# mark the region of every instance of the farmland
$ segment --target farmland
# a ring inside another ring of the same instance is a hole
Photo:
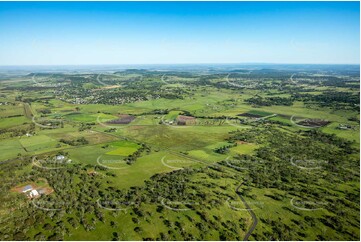
[[[359,240],[360,191],[359,156],[360,133],[359,116],[359,66],[350,66],[346,71],[332,66],[285,68],[276,72],[261,66],[244,67],[239,68],[223,67],[213,70],[205,68],[186,71],[149,69],[123,69],[101,74],[91,70],[84,72],[36,72],[1,78],[0,85],[0,230],[0,240],[270,240]],[[28,184],[52,191],[30,199],[19,191]],[[319,76],[320,68],[325,76]]]

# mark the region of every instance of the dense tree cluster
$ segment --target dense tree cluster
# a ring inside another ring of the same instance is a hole
[[[90,142],[83,137],[81,137],[71,140],[66,139],[62,138],[58,141],[72,146],[76,146],[85,145],[89,143]]]
[[[314,102],[321,106],[327,106],[336,107],[340,105],[341,104],[345,104],[349,105],[356,110],[360,110],[359,109],[358,105],[360,104],[360,95],[358,94],[351,94],[348,92],[342,92],[328,91],[318,95],[306,94],[298,93],[300,94],[294,94],[293,97],[297,100],[306,102]]]
[[[359,190],[355,189],[350,195],[348,191],[342,191],[342,195],[334,194],[334,184],[341,184],[359,180],[359,175],[351,171],[359,169],[359,161],[348,155],[358,153],[357,149],[353,148],[352,143],[336,136],[323,133],[317,130],[303,131],[296,133],[285,132],[273,127],[266,127],[232,132],[228,141],[243,141],[256,143],[260,145],[254,156],[239,155],[232,158],[232,168],[242,167],[246,168],[249,178],[247,182],[251,187],[273,189],[285,192],[291,196],[302,197],[323,204],[329,204],[325,209],[334,214],[330,216],[324,216],[315,220],[331,228],[344,235],[348,233],[344,228],[358,220],[356,214],[360,207],[355,203],[354,196],[359,196]],[[294,240],[299,236],[304,237],[305,235],[297,234],[279,220],[261,221],[277,229],[277,233],[264,232],[263,235],[257,234],[255,238],[260,239],[277,239]],[[284,195],[267,195],[276,200],[285,200]],[[241,193],[247,196],[250,190],[245,190]],[[352,234],[350,239],[357,239]],[[347,222],[346,218],[352,219]],[[335,224],[340,225],[335,228]]]
[[[247,103],[258,106],[269,106],[276,105],[291,106],[293,103],[293,99],[289,98],[281,97],[268,97],[264,98],[260,96],[256,96],[245,100]]]

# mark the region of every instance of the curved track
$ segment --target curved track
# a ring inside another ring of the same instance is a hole
[[[250,214],[252,218],[253,221],[252,225],[246,234],[243,240],[243,241],[247,241],[252,233],[256,227],[258,223],[258,220],[255,214],[243,197],[239,194],[239,189],[243,183],[242,183],[236,188],[236,192],[237,194],[240,198],[244,204],[247,210]]]

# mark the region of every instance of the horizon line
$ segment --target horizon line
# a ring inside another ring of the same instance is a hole
[[[0,67],[20,67],[51,66],[120,66],[141,65],[145,65],[143,66],[152,65],[360,65],[360,63],[284,63],[262,62],[241,62],[239,63],[235,62],[232,62],[228,63],[141,63],[119,64],[33,64],[35,65],[29,64],[23,64],[15,65],[11,64],[7,65],[0,65]]]

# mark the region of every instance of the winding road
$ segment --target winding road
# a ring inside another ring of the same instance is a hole
[[[246,234],[243,240],[244,241],[248,241],[249,238],[252,233],[256,227],[258,223],[258,220],[255,214],[243,197],[239,194],[239,189],[243,183],[243,181],[236,189],[236,191],[235,191],[240,198],[244,204],[247,210],[250,214],[252,218],[253,222],[251,227]]]
[[[291,75],[290,80],[292,83],[297,85],[297,81],[296,83],[293,79],[293,77],[297,74],[295,73]]]

